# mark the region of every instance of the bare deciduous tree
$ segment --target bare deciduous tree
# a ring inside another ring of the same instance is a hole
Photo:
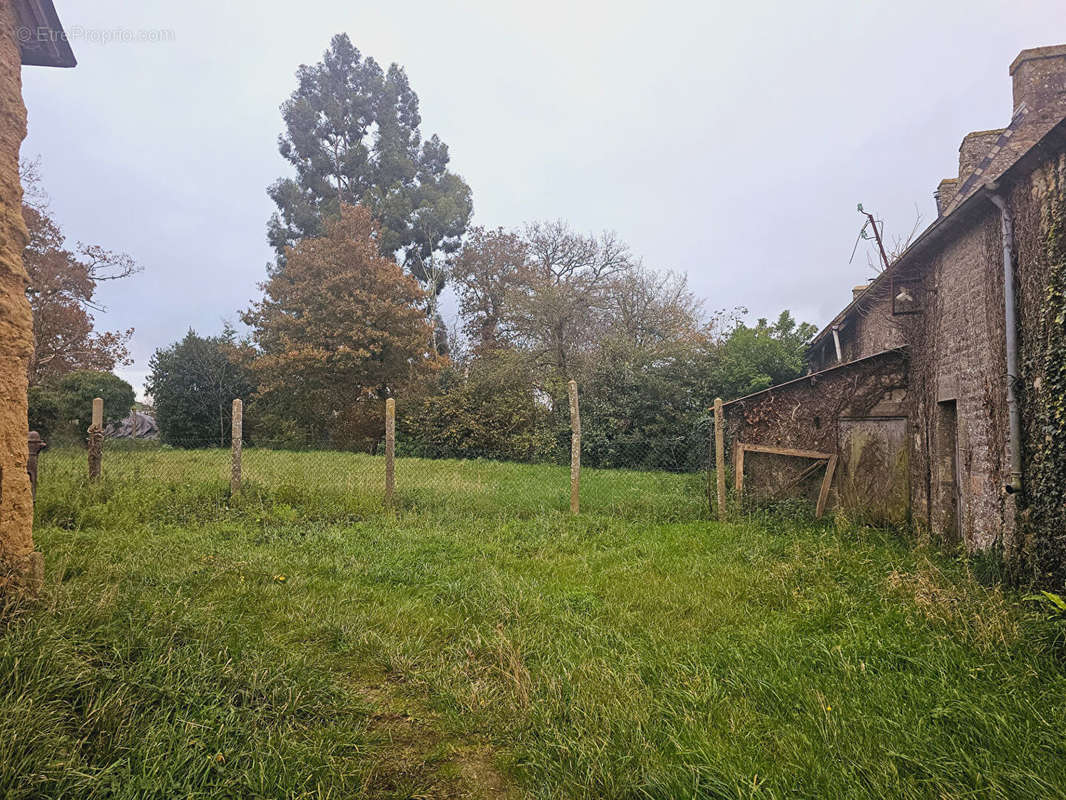
[[[551,368],[559,377],[568,378],[573,376],[576,358],[586,346],[594,342],[605,321],[612,284],[618,277],[634,268],[636,264],[627,246],[613,233],[604,233],[597,237],[574,232],[563,222],[531,224],[523,233],[526,255],[507,294],[503,325],[507,335],[530,351],[540,363]]]
[[[96,332],[92,313],[106,310],[94,298],[100,282],[123,279],[142,270],[130,256],[79,242],[73,251],[65,246],[65,237],[48,209],[47,196],[41,188],[37,163],[23,161],[20,170],[26,190],[22,211],[30,237],[22,257],[30,280],[27,294],[33,313],[35,349],[29,370],[30,385],[36,385],[81,369],[110,371],[117,365],[129,364],[127,344],[133,331]]]
[[[657,272],[640,265],[617,276],[610,285],[607,299],[611,327],[617,336],[621,336],[637,348],[650,348],[662,343],[690,339],[699,334],[705,327],[702,303],[690,289],[685,275],[672,272]]]
[[[501,326],[505,311],[507,295],[527,257],[526,243],[520,235],[500,228],[489,230],[480,227],[472,229],[451,273],[458,296],[459,312],[463,320],[462,331],[470,342],[475,353],[488,353],[501,347]]]

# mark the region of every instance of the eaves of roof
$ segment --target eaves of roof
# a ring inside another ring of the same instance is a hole
[[[70,68],[76,66],[77,62],[62,26],[52,0],[13,0],[17,23],[17,37],[19,42],[22,65]]]

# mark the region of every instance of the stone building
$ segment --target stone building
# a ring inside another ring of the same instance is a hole
[[[893,522],[906,521],[972,551],[998,547],[1040,562],[1043,572],[1061,570],[1066,464],[1066,336],[1064,211],[1066,204],[1066,45],[1023,50],[1010,66],[1014,107],[1007,127],[967,134],[959,149],[959,174],[941,181],[935,192],[939,217],[871,284],[854,288],[851,302],[813,339],[807,377],[726,404],[728,430],[734,441],[831,453],[839,456],[830,499],[843,513]],[[748,480],[761,476],[770,485],[801,465],[783,456],[748,462]]]
[[[22,191],[19,176],[19,152],[26,133],[26,112],[21,93],[21,65],[72,67],[76,63],[50,0],[0,0],[0,592],[13,582],[36,584],[40,581],[43,561],[32,545],[32,499],[28,472],[27,371],[33,345],[32,320],[26,294],[27,276],[21,259],[28,237],[21,210]]]

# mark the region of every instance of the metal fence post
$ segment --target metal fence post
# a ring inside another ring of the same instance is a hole
[[[27,470],[31,484],[31,497],[35,499],[38,480],[38,457],[40,452],[47,447],[47,443],[44,442],[37,431],[31,431],[28,436],[28,453]]]
[[[231,450],[232,454],[231,473],[231,497],[240,493],[242,482],[242,456],[243,434],[243,402],[239,399],[234,399],[232,405],[231,428]]]
[[[385,437],[385,502],[391,505],[394,500],[395,478],[395,399],[389,397],[386,401]]]
[[[92,420],[88,432],[88,470],[90,482],[99,480],[102,474],[102,452],[104,436],[103,425],[103,399],[98,397],[93,400],[92,409]]]
[[[580,484],[581,462],[581,428],[579,407],[578,388],[575,380],[569,380],[568,389],[572,433],[571,452],[571,496],[570,501],[571,513],[576,516],[580,510]]]

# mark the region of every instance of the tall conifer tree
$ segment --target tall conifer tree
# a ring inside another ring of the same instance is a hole
[[[419,100],[402,68],[394,63],[384,72],[373,58],[364,58],[346,34],[337,34],[320,63],[298,68],[298,87],[281,109],[287,131],[279,138],[279,153],[296,169],[295,177],[279,179],[267,190],[279,208],[268,224],[269,241],[278,253],[278,268],[283,266],[285,248],[306,237],[321,236],[326,218],[336,217],[342,204],[367,206],[379,224],[381,254],[398,259],[434,298],[444,286],[445,268],[457,250],[472,213],[471,190],[462,178],[449,170],[448,147],[435,135],[423,141],[420,128]]]

